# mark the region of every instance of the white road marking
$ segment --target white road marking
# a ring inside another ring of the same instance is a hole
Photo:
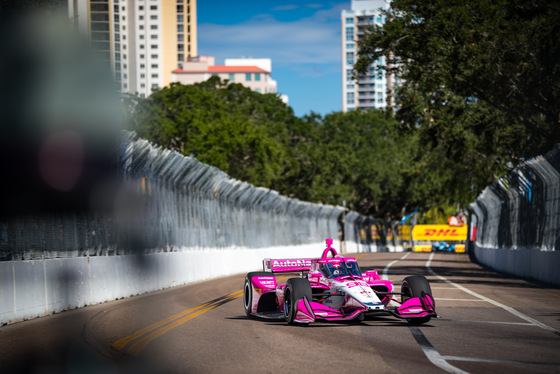
[[[436,366],[449,373],[456,374],[470,374],[467,372],[463,371],[448,363],[439,353],[433,346],[418,327],[414,326],[409,326],[409,329],[417,342],[420,346],[422,350],[430,362]],[[393,264],[405,259],[412,252],[408,252],[407,254],[402,257],[398,260],[393,261],[386,266],[383,270],[382,275],[382,279],[388,280],[388,273],[389,269]]]
[[[391,266],[396,263],[405,259],[405,258],[413,252],[407,252],[406,254],[399,259],[391,262],[383,269],[381,279],[384,280],[389,280],[388,277],[388,271]],[[391,300],[388,304],[390,306],[399,306],[399,304]]]
[[[424,335],[418,326],[409,326],[410,331],[426,356],[432,364],[449,373],[456,374],[468,374],[468,373],[450,364],[448,361],[459,361],[520,364],[533,364],[529,362],[487,359],[462,357],[456,356],[443,356],[438,352]],[[532,326],[536,326],[560,335],[559,331],[536,320],[512,308],[477,293],[455,283],[436,273],[432,270],[430,265],[435,253],[432,252],[425,266],[432,275],[457,288],[477,298],[476,300],[470,299],[447,299],[457,301],[484,301],[503,309],[528,322],[529,323],[515,323],[503,322],[481,321],[464,321],[466,322],[489,323],[511,324]],[[390,267],[394,264],[406,258],[412,252],[409,252],[400,259],[393,261],[384,268],[382,274],[382,279],[388,280],[388,272]]]
[[[476,299],[464,299],[446,298],[435,298],[436,301],[454,301],[477,302],[484,302],[484,300]],[[433,288],[432,289],[433,291]]]
[[[389,263],[383,270],[381,278],[383,280],[388,280],[388,271],[389,269],[393,264],[403,260],[410,255],[411,252],[407,252],[404,256],[397,260],[395,260]]]
[[[430,265],[432,260],[435,253],[432,252],[425,266],[430,273],[434,276],[455,287],[471,295],[503,309],[507,311],[521,319],[525,320],[534,325],[541,328],[560,336],[560,331],[557,330],[526,315],[512,308],[468,289],[447,279],[444,277],[439,275],[432,270]]]
[[[432,364],[449,373],[458,374],[468,374],[468,373],[452,365],[446,361],[445,357],[440,355],[440,354],[427,339],[419,328],[414,326],[409,326],[409,329],[426,356]]]

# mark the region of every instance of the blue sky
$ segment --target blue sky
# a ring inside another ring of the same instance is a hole
[[[342,9],[350,9],[350,1],[337,2],[323,1],[300,2],[296,0],[242,0],[238,1],[224,0],[197,0],[198,54],[216,56],[216,64],[223,64],[225,58],[251,57],[256,58],[270,58],[272,62],[272,78],[278,82],[278,93],[289,95],[289,105],[293,108],[295,115],[300,117],[313,111],[322,115],[342,110],[341,78],[341,35],[340,17]]]

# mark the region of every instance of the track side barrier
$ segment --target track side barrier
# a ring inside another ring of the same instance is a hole
[[[485,189],[470,207],[469,228],[469,240],[467,244],[472,259],[495,270],[560,286],[560,278],[558,270],[560,266],[560,144],[557,144],[552,151],[545,155],[537,157],[521,165],[509,174]]]
[[[132,133],[124,132],[118,158],[122,182],[116,195],[114,208],[109,212],[62,212],[16,217],[0,222],[0,324],[18,321],[179,285],[258,269],[263,258],[304,257],[318,257],[326,237],[337,238],[341,230],[340,219],[345,208],[305,202],[283,196],[273,190],[257,187],[231,178],[220,170],[138,138]],[[363,216],[349,212],[358,221]]]

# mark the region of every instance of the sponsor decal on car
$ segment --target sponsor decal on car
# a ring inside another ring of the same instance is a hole
[[[311,266],[311,260],[298,259],[296,260],[273,260],[272,265],[273,268],[280,267],[307,267]]]
[[[360,286],[365,287],[369,287],[367,283],[360,281],[356,281],[358,282],[347,282],[346,285],[348,288],[352,288]]]

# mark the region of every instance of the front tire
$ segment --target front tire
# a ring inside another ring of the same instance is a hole
[[[248,318],[253,318],[252,309],[253,297],[253,293],[252,278],[255,277],[265,276],[269,276],[272,274],[269,272],[251,272],[247,274],[245,279],[244,286],[243,291],[244,289],[243,298],[245,312]]]
[[[403,294],[401,297],[401,302],[404,302],[409,299],[413,297],[420,297],[424,294],[432,295],[430,286],[428,281],[425,277],[420,275],[406,277],[403,281],[401,287],[401,293]],[[418,325],[426,323],[432,318],[428,315],[427,317],[415,318],[411,318],[407,319],[408,323],[414,325]]]
[[[295,324],[295,318],[297,310],[297,303],[305,296],[310,302],[312,299],[312,292],[310,284],[308,279],[302,278],[290,278],[287,282],[285,287],[284,296],[284,311],[285,319],[288,324]]]

